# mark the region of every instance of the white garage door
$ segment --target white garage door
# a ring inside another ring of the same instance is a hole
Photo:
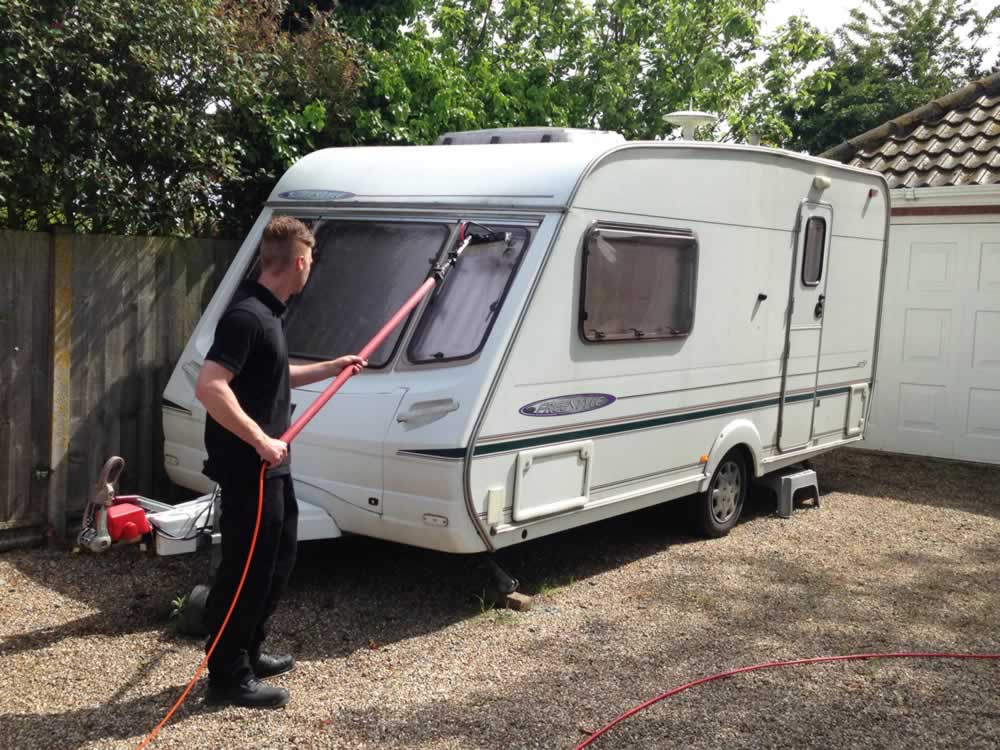
[[[895,452],[972,461],[1000,463],[1000,224],[925,224],[891,226],[881,341],[872,412],[863,447]]]

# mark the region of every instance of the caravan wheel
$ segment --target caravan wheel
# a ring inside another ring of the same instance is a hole
[[[714,537],[723,537],[735,526],[741,514],[747,492],[747,467],[743,452],[740,448],[735,448],[723,457],[713,475],[708,490],[698,496],[693,508],[698,531],[705,536]]]

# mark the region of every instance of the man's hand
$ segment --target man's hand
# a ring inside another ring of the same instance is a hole
[[[355,367],[357,372],[367,366],[368,362],[355,355],[346,355],[335,359],[307,365],[289,365],[290,386],[295,388],[335,377],[348,367]]]
[[[278,439],[275,439],[265,435],[258,442],[255,447],[260,458],[271,467],[278,465],[288,456],[288,447],[286,443]]]
[[[355,366],[357,371],[359,371],[368,365],[367,360],[363,360],[359,357],[355,355],[346,355],[333,360],[331,363],[335,371],[335,375],[341,373],[346,367]]]

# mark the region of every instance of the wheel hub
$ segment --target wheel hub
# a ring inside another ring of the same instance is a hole
[[[742,489],[742,480],[739,468],[735,462],[730,461],[723,464],[719,469],[712,493],[712,513],[715,521],[720,524],[724,524],[729,521],[736,512]]]

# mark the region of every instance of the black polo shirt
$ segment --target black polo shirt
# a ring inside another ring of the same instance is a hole
[[[243,410],[269,436],[279,438],[290,426],[290,390],[287,346],[283,326],[284,304],[265,287],[254,281],[247,280],[241,283],[228,307],[217,323],[213,345],[206,356],[235,374],[229,384]],[[261,460],[255,449],[207,415],[204,439],[208,455],[203,472],[217,482],[233,472],[259,474]],[[290,474],[290,455],[281,465],[268,469],[266,477]]]

